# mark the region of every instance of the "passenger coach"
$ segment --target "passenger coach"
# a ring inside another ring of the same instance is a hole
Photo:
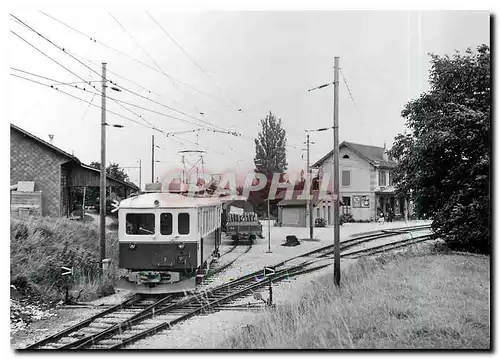
[[[147,193],[123,200],[119,206],[119,267],[127,270],[127,274],[119,280],[118,287],[141,293],[168,293],[192,290],[207,271],[212,259],[218,257],[221,238],[221,224],[222,204],[218,198],[188,197],[181,194],[163,193]]]

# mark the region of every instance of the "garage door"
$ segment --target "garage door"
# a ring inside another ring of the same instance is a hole
[[[300,208],[296,207],[284,207],[283,210],[283,225],[299,225],[301,221],[300,220],[300,215],[301,213]]]

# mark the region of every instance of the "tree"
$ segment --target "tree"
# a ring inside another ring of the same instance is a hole
[[[263,173],[268,175],[274,173],[283,173],[287,170],[286,151],[286,133],[282,126],[282,121],[269,112],[265,119],[260,120],[261,130],[258,134],[258,138],[255,139],[256,153],[254,160],[256,168],[256,172]]]
[[[431,55],[430,85],[432,89],[406,105],[401,113],[411,133],[399,134],[395,139],[395,143],[390,153],[398,163],[394,173],[394,180],[399,194],[411,198],[415,204],[417,215],[433,217],[433,227],[436,237],[443,238],[450,248],[489,254],[491,241],[490,224],[490,121],[491,99],[490,64],[490,50],[488,46],[480,45],[475,53],[469,48],[463,56],[457,52],[452,57]]]
[[[129,178],[128,174],[122,169],[120,167],[118,163],[114,163],[112,162],[107,166],[106,171],[107,176],[108,176],[114,179],[119,180],[124,182],[128,180]],[[95,161],[90,163],[90,166],[99,169],[101,165],[100,162],[95,162]]]

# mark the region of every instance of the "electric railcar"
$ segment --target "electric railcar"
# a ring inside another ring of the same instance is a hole
[[[140,293],[172,293],[193,290],[208,269],[211,261],[220,255],[222,202],[218,198],[188,197],[181,194],[167,193],[147,193],[121,200],[118,211],[119,221],[119,268],[128,270],[126,275],[119,280],[118,287]]]

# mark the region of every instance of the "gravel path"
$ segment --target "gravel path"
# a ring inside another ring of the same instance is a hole
[[[213,287],[252,271],[261,270],[264,266],[274,264],[286,259],[333,243],[333,228],[314,228],[314,240],[309,240],[309,228],[281,227],[271,227],[271,253],[267,253],[268,249],[267,233],[268,233],[267,221],[262,221],[264,239],[258,239],[249,252],[237,260],[231,267],[216,275],[207,287]],[[213,314],[195,317],[155,336],[140,341],[134,344],[130,349],[159,349],[182,348],[189,349],[212,348],[218,348],[223,339],[238,327],[250,324],[260,316],[259,312],[247,310],[225,310]],[[69,309],[54,310],[55,316],[35,322],[28,328],[11,335],[11,347],[16,348],[21,348],[42,338],[57,332],[97,313],[102,307],[97,308]],[[332,274],[332,268],[328,267],[320,271],[308,274],[273,285],[273,300],[277,304],[299,299],[304,292],[304,288],[316,278],[326,274]],[[341,241],[349,239],[350,234],[405,226],[404,222],[382,223],[347,223],[340,227]],[[117,294],[89,303],[94,306],[116,304],[132,293],[120,290]],[[222,257],[219,264],[222,265],[240,254],[246,249],[246,245],[241,245],[226,256]],[[301,241],[301,245],[294,247],[281,246],[285,241],[286,235],[295,235]],[[252,296],[236,301],[234,305],[257,301]],[[232,241],[226,240],[222,242],[222,254],[231,247]],[[343,260],[341,265],[344,270],[352,264],[355,260]],[[408,221],[407,226],[431,223],[428,221]],[[267,299],[267,288],[262,291],[263,298]]]

